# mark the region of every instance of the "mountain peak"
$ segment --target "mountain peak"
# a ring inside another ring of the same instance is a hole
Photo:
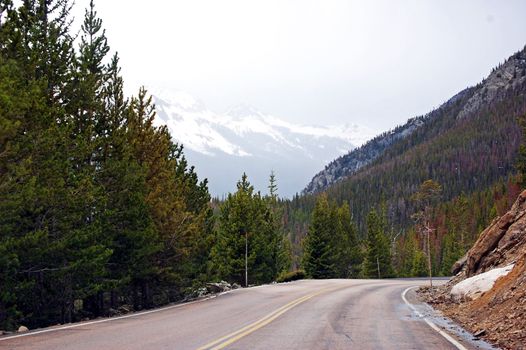
[[[185,153],[201,175],[210,179],[210,189],[213,194],[219,196],[232,190],[241,173],[245,172],[251,176],[253,184],[258,188],[266,188],[268,175],[272,169],[280,176],[281,196],[291,196],[300,190],[299,186],[308,181],[314,171],[328,163],[332,159],[348,152],[364,142],[364,138],[374,136],[373,130],[350,123],[338,126],[312,126],[296,124],[262,112],[256,108],[247,104],[236,105],[224,113],[217,113],[206,108],[202,102],[186,93],[163,91],[160,95],[154,95],[157,108],[156,125],[166,124],[175,142],[182,143],[185,147]]]
[[[238,118],[255,117],[263,117],[266,115],[256,108],[250,105],[244,103],[232,107],[228,109],[228,111],[224,114],[234,117]]]
[[[155,98],[156,104],[158,105],[164,103],[171,106],[176,106],[181,109],[187,111],[199,111],[206,110],[206,107],[202,100],[196,98],[190,94],[184,91],[179,90],[159,89],[153,89],[152,94]]]

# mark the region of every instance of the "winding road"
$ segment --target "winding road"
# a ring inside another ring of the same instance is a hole
[[[398,280],[307,280],[242,289],[222,294],[214,298],[118,317],[49,328],[0,338],[0,349],[68,349],[77,350],[98,349],[307,349],[471,349],[470,344],[455,345],[434,329],[412,308],[419,308],[411,304],[417,304],[413,287],[425,284],[424,280]]]

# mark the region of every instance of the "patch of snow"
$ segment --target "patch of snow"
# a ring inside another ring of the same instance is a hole
[[[453,287],[451,291],[451,295],[456,301],[469,300],[473,300],[479,298],[484,293],[492,289],[497,279],[508,274],[513,268],[515,264],[512,264],[501,268],[497,268],[466,279],[460,282]]]

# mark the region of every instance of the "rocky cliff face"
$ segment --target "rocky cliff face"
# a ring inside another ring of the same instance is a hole
[[[380,156],[387,148],[398,140],[405,138],[413,132],[424,123],[424,118],[415,118],[408,121],[405,125],[398,127],[393,130],[376,137],[361,147],[356,149],[345,155],[338,158],[327,165],[324,170],[315,175],[311,181],[302,192],[305,194],[310,194],[322,191],[329,186],[338,181],[357,172],[359,170],[369,164]]]
[[[472,248],[467,252],[466,256],[454,265],[452,271],[458,279],[470,277],[494,268],[506,266],[516,262],[526,254],[526,190],[520,194],[520,195],[510,210],[503,216],[494,220],[491,225],[484,230]]]
[[[493,70],[487,78],[480,83],[472,97],[468,101],[458,115],[458,118],[462,118],[477,110],[483,106],[494,101],[498,100],[503,97],[505,91],[511,89],[518,87],[526,81],[526,48],[511,56],[506,62]]]
[[[429,297],[429,302],[472,332],[480,335],[489,341],[504,349],[522,349],[526,341],[526,190],[519,195],[509,212],[493,221],[491,225],[483,231],[474,245],[463,258],[454,265],[453,271],[456,275],[442,290]],[[451,289],[460,282],[468,278],[497,268],[501,268],[514,263],[512,270],[506,275],[497,279],[493,287],[474,300],[462,301],[451,297]]]
[[[446,115],[452,115],[459,119],[470,117],[480,110],[493,104],[508,96],[510,91],[523,88],[526,83],[526,48],[511,56],[507,61],[493,70],[486,79],[476,86],[463,90],[436,109],[425,116],[410,119],[407,123],[381,135],[373,139],[362,146],[338,158],[327,165],[324,170],[315,175],[302,193],[310,194],[322,191],[333,184],[355,174],[361,169],[372,163],[397,142],[407,137],[422,126]]]

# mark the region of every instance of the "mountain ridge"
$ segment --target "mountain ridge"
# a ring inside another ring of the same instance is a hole
[[[243,172],[247,172],[257,189],[266,189],[268,176],[272,170],[276,172],[280,186],[280,196],[289,197],[300,191],[298,184],[305,183],[316,168],[322,166],[335,156],[345,153],[363,143],[375,134],[372,130],[355,124],[347,124],[332,126],[321,126],[294,124],[272,115],[264,113],[251,106],[244,104],[235,106],[223,113],[216,113],[207,108],[203,102],[184,92],[154,92],[153,94],[157,112],[156,125],[167,125],[174,140],[184,145],[186,155],[199,172],[210,180],[210,190],[216,195],[221,195],[235,189],[235,184]],[[222,174],[217,178],[216,173]]]
[[[520,88],[526,81],[526,47],[511,56],[503,63],[494,68],[487,77],[478,84],[460,91],[437,108],[423,116],[411,118],[404,124],[382,134],[374,138],[363,145],[332,161],[321,171],[316,174],[303,190],[302,194],[313,194],[325,190],[332,185],[354,174],[380,157],[392,144],[405,138],[425,124],[431,121],[435,116],[439,116],[452,110],[456,104],[461,103],[461,107],[456,114],[457,119],[465,118],[475,113],[491,103],[501,101],[508,91]]]

